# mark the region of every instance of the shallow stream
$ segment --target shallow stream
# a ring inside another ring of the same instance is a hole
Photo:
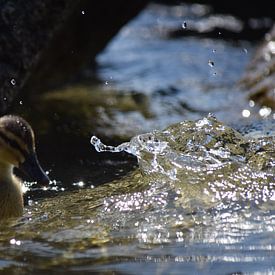
[[[37,145],[39,158],[53,180],[47,189],[38,188],[33,184],[25,182],[26,209],[23,217],[0,225],[0,270],[9,274],[43,274],[49,272],[77,274],[89,273],[114,274],[257,274],[275,274],[275,116],[272,110],[247,99],[238,82],[256,46],[248,41],[230,41],[222,39],[188,37],[173,39],[168,37],[170,30],[195,24],[209,24],[214,20],[205,6],[174,6],[150,5],[134,20],[124,27],[103,52],[98,57],[97,82],[89,81],[90,71],[86,72],[86,79],[29,99],[20,98],[15,110],[29,119],[37,135]],[[234,18],[216,15],[215,20],[227,24],[242,24]]]

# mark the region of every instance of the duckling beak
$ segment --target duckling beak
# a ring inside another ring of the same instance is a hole
[[[41,167],[35,153],[28,155],[28,156],[22,164],[20,164],[18,168],[32,180],[37,182],[40,186],[41,185],[45,186],[49,184],[50,180],[49,178]]]

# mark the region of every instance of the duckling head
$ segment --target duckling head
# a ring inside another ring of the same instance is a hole
[[[11,167],[9,168],[17,167],[32,180],[38,183],[45,185],[49,183],[49,178],[43,170],[40,165],[36,155],[34,134],[32,129],[30,125],[22,118],[17,116],[7,115],[0,118],[0,162],[1,166]]]

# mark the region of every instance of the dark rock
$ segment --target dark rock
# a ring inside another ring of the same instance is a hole
[[[104,0],[100,1],[76,0],[58,0],[30,1],[0,0],[0,79],[1,83],[0,90],[0,111],[2,115],[22,88],[35,90],[39,91],[46,88],[66,81],[88,62],[92,62],[97,54],[128,20],[135,16],[146,4],[147,0],[125,1],[127,0],[111,1]]]
[[[0,112],[3,113],[22,87],[29,74],[32,67],[38,60],[39,54],[46,44],[51,38],[58,26],[64,19],[72,8],[74,1],[14,1],[0,1],[0,79],[1,83],[0,92]]]

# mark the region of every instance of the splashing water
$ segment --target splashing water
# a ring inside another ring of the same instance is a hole
[[[97,137],[93,136],[90,141],[97,151],[119,152],[124,151],[136,156],[138,161],[141,172],[145,177],[150,176],[149,182],[152,186],[159,180],[167,183],[178,189],[183,198],[187,199],[186,193],[193,194],[193,199],[199,201],[203,198],[214,203],[220,207],[227,207],[232,201],[247,200],[255,200],[257,204],[260,201],[275,200],[274,188],[275,184],[274,177],[275,168],[274,151],[274,136],[265,137],[258,139],[248,139],[235,130],[221,123],[213,115],[209,116],[194,122],[186,121],[170,126],[165,130],[139,135],[116,147],[104,145]]]
[[[170,170],[166,173],[162,166],[157,162],[157,156],[163,154],[168,144],[166,141],[162,141],[157,138],[157,130],[156,132],[139,135],[133,138],[130,142],[126,142],[116,147],[104,145],[100,140],[100,139],[94,136],[91,139],[91,143],[95,148],[99,152],[111,152],[115,153],[124,151],[133,155],[137,157],[140,165],[142,165],[143,161],[144,153],[147,153],[152,157],[151,166],[148,170],[144,166],[143,172],[145,173],[160,172],[167,175],[173,179],[174,177],[173,173]]]
[[[190,266],[190,258],[195,259],[194,264],[212,269],[213,262],[223,263],[227,270],[231,266],[228,260],[234,254],[234,262],[240,269],[251,262],[253,270],[260,266],[263,271],[274,271],[275,225],[274,211],[275,207],[275,136],[271,134],[259,137],[259,128],[255,128],[256,136],[244,129],[245,135],[223,124],[210,115],[197,121],[185,121],[170,126],[164,130],[139,135],[118,146],[106,146],[96,137],[91,137],[91,142],[98,151],[120,152],[124,151],[137,156],[139,168],[121,179],[90,189],[81,181],[75,183],[78,187],[76,191],[61,192],[56,196],[40,201],[29,200],[24,217],[13,227],[2,225],[0,232],[1,243],[0,254],[2,258],[14,259],[25,264],[26,254],[30,255],[40,270],[66,265],[72,268],[80,266],[91,268],[91,261],[102,261],[114,264],[116,269],[120,263],[135,263],[140,261],[165,262],[167,268],[174,268],[181,273],[181,266],[177,267],[175,263],[181,261],[183,265]],[[51,189],[59,186],[53,183]],[[153,255],[152,260],[148,260],[148,256]],[[132,272],[127,268],[127,274]]]
[[[193,241],[209,245],[216,244],[240,243],[248,236],[255,234],[263,234],[275,230],[274,216],[275,196],[275,135],[269,135],[253,138],[252,130],[249,135],[244,135],[216,120],[213,114],[196,121],[185,121],[170,126],[164,130],[135,136],[131,140],[116,147],[104,145],[98,138],[92,137],[91,142],[97,151],[121,152],[125,151],[138,157],[139,170],[119,182],[131,188],[125,193],[104,198],[103,211],[99,218],[105,221],[112,221],[121,232],[130,231],[140,243],[150,244],[167,243],[172,241],[188,243]],[[122,188],[117,182],[116,187]],[[190,230],[190,235],[184,232]]]

